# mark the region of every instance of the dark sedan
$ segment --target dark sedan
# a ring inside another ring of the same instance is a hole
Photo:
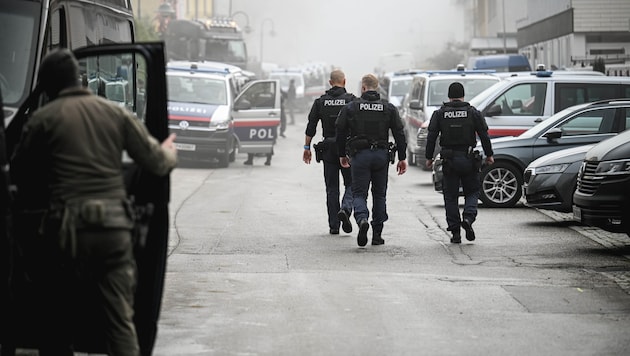
[[[517,137],[504,137],[492,139],[495,164],[482,167],[480,198],[485,207],[512,207],[519,201],[522,195],[523,173],[527,165],[536,159],[549,153],[568,148],[597,143],[613,136],[630,126],[630,100],[610,100],[573,106],[561,111],[538,124]],[[441,186],[441,172],[434,172],[434,184],[436,188]],[[475,149],[482,151],[480,144]]]
[[[572,212],[573,196],[576,187],[577,175],[586,153],[594,145],[584,145],[555,152],[548,154],[537,159],[528,165],[524,172],[523,187],[523,191],[526,201],[526,205],[532,207],[541,209],[552,210],[567,213]]]

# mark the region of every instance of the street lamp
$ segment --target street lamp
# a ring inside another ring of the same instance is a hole
[[[275,36],[275,26],[273,20],[269,18],[265,18],[261,23],[260,38],[260,62],[262,66],[263,60],[263,47],[264,27],[265,23],[269,22],[271,25],[271,29],[269,33],[270,36]]]
[[[245,26],[243,28],[243,32],[248,34],[249,33],[252,31],[247,13],[246,13],[242,11],[237,11],[233,13],[229,16],[233,19],[236,15],[241,15],[245,16],[246,22]]]

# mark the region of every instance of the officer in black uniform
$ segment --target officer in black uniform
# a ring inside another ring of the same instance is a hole
[[[308,117],[308,122],[305,134],[305,140],[303,160],[306,164],[310,164],[312,158],[311,145],[312,139],[316,133],[317,125],[320,119],[324,138],[322,142],[318,143],[315,148],[318,157],[317,161],[323,161],[324,169],[324,176],[326,188],[329,230],[330,234],[339,234],[340,222],[345,233],[352,232],[352,225],[349,219],[353,210],[352,205],[351,173],[349,168],[341,168],[337,147],[335,141],[336,129],[335,124],[338,114],[342,107],[357,98],[352,94],[347,92],[345,88],[346,81],[345,74],[340,70],[331,71],[329,83],[332,87],[323,95],[314,101]],[[342,174],[345,190],[340,204],[339,173]]]
[[[365,246],[367,242],[368,221],[369,213],[367,205],[367,197],[371,183],[373,200],[372,209],[372,245],[381,245],[385,243],[381,235],[384,222],[388,220],[386,208],[386,195],[388,179],[388,169],[389,163],[394,161],[395,149],[398,153],[397,171],[399,175],[404,174],[407,168],[406,155],[407,144],[402,121],[395,106],[385,100],[381,99],[378,91],[378,80],[372,73],[363,77],[361,83],[362,97],[346,105],[340,112],[337,121],[337,142],[340,160],[342,167],[351,167],[354,216],[359,228],[357,242],[359,246]],[[388,142],[390,129],[396,144],[396,148]]]
[[[445,102],[441,108],[434,112],[429,123],[426,150],[426,166],[432,169],[434,149],[439,134],[440,135],[441,155],[443,162],[443,193],[448,229],[452,234],[451,243],[461,243],[460,226],[466,231],[466,239],[472,241],[476,238],[472,225],[476,218],[480,186],[479,175],[481,164],[481,156],[479,152],[472,149],[476,146],[476,134],[481,141],[487,164],[494,163],[492,147],[488,134],[488,127],[481,113],[464,100],[464,86],[458,82],[454,82],[449,86],[448,93],[449,102]],[[465,197],[464,209],[460,218],[458,202],[460,183],[462,187]]]

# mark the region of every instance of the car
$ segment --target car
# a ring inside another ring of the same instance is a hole
[[[428,71],[414,75],[409,91],[402,116],[404,122],[408,145],[408,161],[410,165],[425,166],[425,160],[427,128],[434,111],[440,108],[443,102],[448,101],[448,86],[453,82],[458,81],[464,85],[466,97],[472,98],[487,88],[500,81],[500,78],[496,77],[492,71]],[[439,147],[436,147],[435,154],[439,153]]]
[[[489,127],[489,133],[490,137],[517,136],[556,113],[568,107],[579,104],[604,100],[630,97],[630,77],[612,77],[582,74],[568,75],[557,74],[561,71],[537,71],[528,76],[521,75],[505,78],[487,89],[475,97],[469,100],[470,104],[475,107],[483,114]]]
[[[630,237],[630,129],[617,136],[596,145],[587,152],[578,174],[577,187],[573,196],[574,205],[573,210],[574,219],[586,225],[598,227],[610,232],[624,232]]]
[[[307,72],[301,68],[280,68],[272,70],[269,74],[269,78],[279,80],[283,92],[287,93],[292,79],[296,88],[295,106],[296,110],[302,112],[308,112],[310,109],[314,99],[316,97],[323,94],[326,88],[324,86],[322,91],[318,89],[316,93],[309,93],[307,87]]]
[[[523,173],[527,165],[536,159],[549,153],[568,148],[597,143],[612,137],[625,130],[630,126],[628,115],[630,111],[630,99],[622,100],[606,100],[593,103],[580,104],[563,110],[516,137],[503,137],[491,139],[495,164],[482,166],[480,177],[480,199],[485,207],[502,208],[515,206],[522,196]],[[434,166],[433,180],[436,190],[442,186],[441,182],[442,176],[440,163]],[[474,149],[483,152],[479,142]]]
[[[179,62],[167,64],[169,131],[178,134],[175,143],[181,160],[198,161],[218,161],[218,166],[222,168],[228,167],[235,159],[237,151],[245,153],[270,153],[277,136],[275,131],[280,119],[280,83],[276,80],[263,80],[245,81],[239,67],[209,62]],[[240,97],[243,104],[237,107]]]
[[[530,207],[547,210],[551,210],[566,213],[571,213],[573,204],[573,195],[576,188],[577,175],[584,159],[586,152],[595,145],[583,145],[550,153],[539,158],[530,163],[525,169],[523,179],[523,194],[526,200],[526,205]]]
[[[389,78],[387,92],[387,100],[395,106],[401,113],[403,101],[405,97],[409,92],[410,87],[413,79],[413,75],[407,72],[396,72]]]

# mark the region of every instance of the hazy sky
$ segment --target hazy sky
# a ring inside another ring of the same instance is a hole
[[[295,0],[231,0],[232,13],[239,11],[246,12],[253,32],[245,35],[250,56],[260,57],[261,25],[263,30],[262,46],[264,62],[273,62],[285,67],[311,61],[321,61],[340,67],[346,72],[349,82],[358,82],[363,74],[373,72],[381,53],[406,51],[414,53],[418,59],[428,58],[440,51],[448,40],[464,41],[463,11],[455,8],[452,0],[321,0],[314,1]],[[230,0],[214,0],[217,14],[227,15],[230,7]],[[235,14],[234,19],[243,27],[247,17]],[[269,35],[273,26],[275,36]]]

